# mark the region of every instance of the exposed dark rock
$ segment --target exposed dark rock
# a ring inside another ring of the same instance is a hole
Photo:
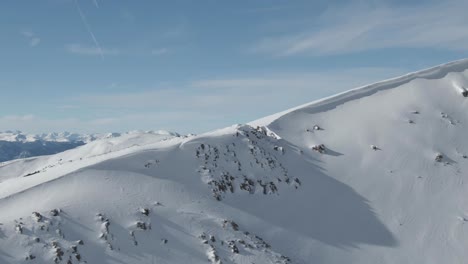
[[[320,145],[316,145],[312,147],[312,150],[316,151],[320,153],[324,153],[326,149],[324,144],[318,144]]]
[[[146,208],[142,208],[141,210],[140,208],[140,212],[144,215],[148,216],[150,212],[150,210]]]
[[[60,212],[58,209],[53,209],[50,211],[50,215],[56,217],[54,216],[58,216]]]
[[[32,213],[34,220],[35,218],[36,222],[40,222],[43,218],[43,217],[40,213],[36,212],[34,212]]]
[[[139,220],[136,224],[136,227],[139,229],[143,230],[147,230],[147,226],[145,222],[141,222]]]

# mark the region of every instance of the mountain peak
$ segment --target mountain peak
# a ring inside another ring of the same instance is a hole
[[[440,79],[451,73],[458,73],[466,71],[468,68],[468,58],[443,64],[397,77],[362,86],[334,95],[295,107],[266,117],[250,122],[251,125],[267,125],[282,116],[292,112],[306,108],[315,109],[312,111],[320,112],[329,110],[335,108],[337,105],[371,95],[380,91],[396,88],[411,82],[417,79],[423,79],[427,80],[436,79]],[[465,97],[468,97],[468,87],[461,78],[454,78],[447,87]]]
[[[180,137],[171,133],[127,133],[117,137],[107,137],[55,155],[10,161],[0,167],[0,260],[6,263],[22,263],[33,258],[36,263],[48,263],[69,260],[74,262],[104,263],[118,259],[122,263],[274,263],[289,264],[322,263],[456,263],[468,258],[465,225],[468,215],[466,176],[468,171],[468,142],[465,135],[468,130],[468,100],[463,91],[468,85],[468,60],[462,60],[355,89],[283,112],[245,125],[236,125],[196,136]]]

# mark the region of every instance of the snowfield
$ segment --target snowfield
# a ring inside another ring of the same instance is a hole
[[[118,137],[104,138],[65,152],[53,155],[5,162],[0,165],[0,263],[126,263],[133,264],[164,263],[221,263],[258,264],[269,263],[292,264],[323,263],[465,263],[468,258],[468,188],[465,182],[468,170],[468,93],[468,60],[461,60],[356,89],[252,122],[246,125],[236,125],[201,135],[184,137],[168,133],[130,133]]]

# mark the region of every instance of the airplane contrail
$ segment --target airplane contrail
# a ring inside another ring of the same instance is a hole
[[[91,37],[93,40],[95,45],[98,50],[101,57],[104,58],[104,54],[102,50],[100,45],[91,29],[91,28],[87,20],[78,3],[78,0],[73,1],[75,2],[77,9],[82,21]]]

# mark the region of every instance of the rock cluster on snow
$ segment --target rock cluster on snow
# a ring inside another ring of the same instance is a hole
[[[280,160],[280,156],[285,155],[284,147],[279,145],[276,138],[271,138],[263,127],[254,128],[246,126],[238,130],[235,135],[237,144],[240,138],[243,146],[239,146],[233,141],[232,143],[224,145],[213,145],[205,143],[201,143],[195,150],[195,156],[204,164],[200,167],[199,172],[202,177],[208,178],[207,184],[211,186],[214,199],[221,200],[225,193],[233,193],[237,190],[245,191],[251,194],[258,192],[265,195],[278,193],[279,189],[278,184],[292,185],[296,190],[300,185],[299,179],[295,178],[291,178],[287,170]],[[247,170],[252,171],[266,172],[271,175],[270,179],[250,177],[245,173]],[[238,149],[244,148],[247,146],[249,150],[248,156],[238,153]]]

